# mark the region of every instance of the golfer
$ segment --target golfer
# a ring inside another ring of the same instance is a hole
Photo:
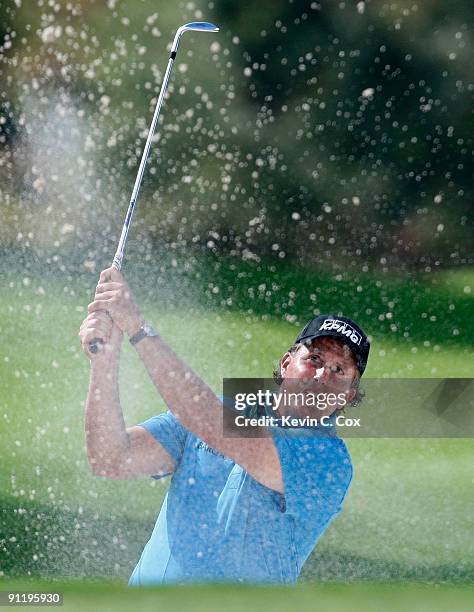
[[[147,475],[157,479],[171,474],[171,483],[150,538],[129,580],[131,586],[168,583],[211,582],[295,583],[305,562],[322,534],[341,508],[352,478],[351,458],[345,445],[332,427],[271,427],[265,437],[227,437],[223,434],[221,401],[198,375],[185,364],[144,319],[122,274],[113,267],[101,272],[95,295],[79,333],[82,345],[91,363],[90,382],[86,406],[85,428],[88,459],[94,474],[115,479],[128,479]],[[309,322],[280,361],[276,374],[280,390],[293,389],[308,381],[336,395],[344,394],[349,404],[357,401],[359,381],[368,361],[369,343],[366,334],[351,320],[340,316],[320,315]],[[119,367],[121,346],[124,332],[137,352],[169,410],[130,428],[125,424],[119,397]],[[282,402],[278,409],[278,416],[306,414],[308,409]],[[105,341],[103,349],[96,354],[89,353],[89,343],[94,337]],[[315,416],[326,415],[331,421],[339,412],[338,407],[328,406],[325,412],[315,409]],[[185,356],[187,348],[184,344],[179,352]]]

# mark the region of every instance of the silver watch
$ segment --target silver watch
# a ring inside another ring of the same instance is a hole
[[[145,322],[135,334],[129,340],[132,345],[135,345],[145,337],[155,337],[159,335],[154,328],[149,324]]]

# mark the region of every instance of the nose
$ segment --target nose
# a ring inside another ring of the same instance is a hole
[[[325,366],[322,366],[316,370],[314,377],[318,382],[323,382],[323,383],[328,381],[331,374],[330,368]]]

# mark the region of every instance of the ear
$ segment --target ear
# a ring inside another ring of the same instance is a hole
[[[349,405],[357,394],[357,388],[351,387],[347,393],[346,396],[346,405]]]
[[[287,369],[292,359],[292,357],[291,353],[287,351],[283,356],[281,360],[281,364],[280,371],[282,375]]]

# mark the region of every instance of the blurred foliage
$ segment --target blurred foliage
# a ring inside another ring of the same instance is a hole
[[[455,0],[448,5],[431,0],[417,4],[403,0],[395,2],[319,2],[280,0],[264,4],[224,0],[167,3],[117,0],[36,1],[0,0],[2,19],[0,26],[0,199],[3,219],[2,244],[62,255],[75,248],[89,261],[113,254],[167,60],[167,49],[178,26],[185,21],[211,19],[221,27],[220,34],[188,34],[183,38],[130,238],[149,256],[158,244],[186,252],[195,247],[256,261],[263,256],[313,266],[379,265],[388,269],[472,264],[472,212],[473,93],[472,68],[474,5],[466,0]]]

